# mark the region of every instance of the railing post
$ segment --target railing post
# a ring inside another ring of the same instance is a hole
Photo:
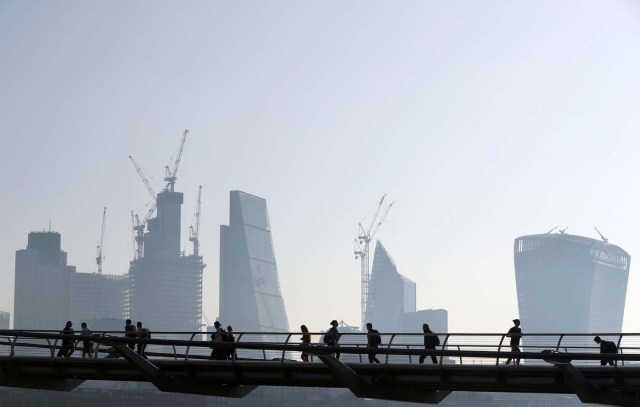
[[[564,334],[561,334],[559,337],[558,342],[556,347],[556,351],[558,352],[562,341],[564,337]],[[566,354],[566,349],[565,352]]]
[[[284,363],[285,357],[286,348],[285,350],[284,348],[282,352],[281,363]],[[287,346],[292,335],[293,334],[289,333],[285,342],[285,346]]]
[[[451,334],[446,334],[445,340],[444,341],[442,345],[440,350],[444,350],[444,349],[448,342],[450,335]],[[441,366],[443,364],[443,360],[444,356],[442,354],[440,357],[439,365]]]
[[[18,338],[17,335],[12,342],[10,338],[9,340],[11,344],[10,349],[10,357],[14,357],[15,355],[15,344]]]
[[[501,348],[504,340],[506,337],[506,333],[504,336],[503,334],[500,340],[498,348],[498,352],[501,352]],[[500,362],[500,359],[499,354],[496,358],[496,366],[499,366]]]
[[[185,357],[185,362],[188,361],[190,348],[191,347],[191,343],[196,335],[196,333],[193,333],[190,338],[189,341],[189,343],[186,348]]]
[[[620,347],[620,343],[621,345],[622,338],[624,334],[621,333],[619,337],[619,339],[617,345],[617,349],[621,352],[619,353],[623,354],[622,349]],[[621,362],[622,366],[624,366],[624,359],[622,359]],[[617,362],[616,360],[615,366],[617,367]]]
[[[391,337],[389,341],[388,346],[387,345],[388,350],[390,350],[392,343],[396,335],[394,332]],[[389,356],[388,352],[386,355],[385,365],[386,364],[388,364]]]
[[[412,364],[412,356],[411,354],[407,355],[409,356],[409,363]],[[410,345],[406,345],[407,350],[410,350]]]

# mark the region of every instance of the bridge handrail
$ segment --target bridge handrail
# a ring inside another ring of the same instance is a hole
[[[312,357],[317,350],[334,351],[355,355],[362,363],[362,355],[373,352],[385,356],[385,364],[398,361],[390,356],[406,356],[412,364],[412,356],[433,355],[440,358],[438,365],[442,365],[447,357],[455,357],[463,365],[465,358],[495,359],[498,365],[501,358],[516,357],[523,359],[544,359],[541,355],[530,350],[538,349],[565,350],[562,354],[565,359],[567,355],[576,360],[596,360],[607,359],[620,360],[622,365],[627,361],[640,361],[640,346],[640,333],[597,333],[603,337],[617,337],[618,354],[600,354],[598,345],[587,346],[591,343],[584,338],[593,338],[596,333],[522,333],[523,338],[547,337],[548,339],[557,338],[552,344],[538,341],[522,346],[523,353],[503,352],[504,339],[508,337],[505,333],[448,333],[438,335],[444,338],[443,343],[434,350],[425,350],[420,343],[409,343],[399,338],[423,337],[424,333],[384,333],[380,335],[387,340],[384,347],[378,348],[369,348],[358,343],[345,343],[337,347],[330,347],[320,343],[312,343],[307,349]],[[139,343],[168,346],[171,350],[170,354],[155,352],[155,354],[187,361],[191,358],[202,359],[203,354],[191,355],[192,348],[222,348],[227,352],[232,349],[232,362],[237,360],[236,349],[261,351],[263,360],[267,360],[267,352],[280,352],[280,360],[283,364],[290,353],[297,353],[301,351],[299,344],[291,344],[292,335],[299,335],[299,332],[236,332],[236,342],[215,343],[201,338],[209,334],[204,332],[188,332],[188,339],[178,339],[158,338],[157,335],[165,334],[174,337],[182,333],[173,332],[153,331],[155,338],[126,338],[123,331],[96,331],[91,338],[97,345],[94,359],[102,351],[101,346],[108,346],[108,342],[129,343]],[[25,330],[0,330],[0,345],[9,345],[9,357],[16,357],[16,348],[29,347],[48,349],[51,357],[55,357],[55,351],[60,340],[71,337],[75,344],[87,338],[78,332],[72,335],[59,333],[61,331]],[[350,333],[340,333],[344,337],[352,336],[366,338],[366,333]],[[25,342],[31,340],[41,340],[47,343],[42,345]],[[321,337],[325,332],[318,332],[309,335]],[[186,347],[184,354],[178,350],[182,347]],[[624,347],[623,338],[628,345]],[[7,341],[2,341],[2,337],[6,337]]]

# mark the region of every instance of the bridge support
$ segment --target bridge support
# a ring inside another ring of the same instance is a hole
[[[196,394],[234,398],[242,398],[259,386],[247,385],[215,385],[200,383],[192,381],[181,381],[167,374],[128,347],[125,343],[104,341],[104,343],[114,348],[118,354],[124,357],[127,361],[133,365],[159,390],[163,392],[170,392]]]
[[[343,363],[331,355],[317,355],[320,360],[326,365],[333,375],[358,398],[370,398],[423,403],[428,404],[438,404],[452,392],[447,390],[430,391],[415,389],[399,388],[385,383],[381,380],[377,380],[375,376],[371,382],[366,380]]]
[[[585,403],[605,404],[615,406],[628,407],[632,407],[640,405],[640,398],[638,393],[609,391],[600,389],[595,386],[577,369],[570,363],[557,363],[556,366],[561,372],[565,381],[573,390],[581,401]]]

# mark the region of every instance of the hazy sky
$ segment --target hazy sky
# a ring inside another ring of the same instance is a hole
[[[203,184],[201,251],[207,264],[204,274],[204,310],[212,321],[218,314],[219,225],[228,223],[229,190],[238,189],[267,199],[283,295],[292,329],[304,323],[313,331],[327,328],[331,318],[360,324],[360,268],[352,253],[358,222],[372,213],[384,192],[396,203],[379,235],[403,274],[417,283],[418,308],[447,308],[451,332],[504,332],[518,314],[512,251],[514,238],[569,225],[568,233],[597,237],[593,226],[632,255],[624,331],[640,332],[640,274],[635,260],[640,253],[640,191],[636,185],[640,167],[640,3],[633,1],[194,1],[125,1],[113,2],[0,0],[0,167],[4,191],[0,204],[0,310],[12,310],[15,251],[26,246],[28,232],[49,227],[60,232],[69,263],[82,272],[93,271],[103,206],[108,206],[104,273],[125,274],[132,255],[130,210],[143,214],[150,199],[127,157],[133,154],[160,191],[165,166],[175,154],[184,128],[190,131],[175,189],[185,192],[183,245],[190,251],[187,235],[199,184]]]

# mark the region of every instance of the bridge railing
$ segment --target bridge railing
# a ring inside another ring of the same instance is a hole
[[[311,333],[312,343],[308,346],[301,346],[301,333],[234,332],[234,343],[225,342],[217,343],[210,340],[210,333],[194,332],[153,332],[151,339],[125,338],[125,332],[105,332],[94,332],[94,357],[115,356],[111,343],[147,344],[146,353],[149,358],[170,358],[176,360],[203,360],[228,358],[233,362],[240,360],[264,360],[279,361],[300,360],[301,351],[308,352],[311,361],[317,361],[318,355],[341,352],[340,360],[346,363],[368,363],[368,353],[375,353],[382,363],[417,364],[421,356],[426,356],[425,363],[432,364],[431,355],[436,356],[437,364],[485,365],[503,363],[508,357],[521,358],[524,364],[543,364],[542,351],[553,351],[582,365],[599,364],[601,357],[599,347],[592,339],[597,335],[606,340],[613,341],[618,347],[618,354],[609,356],[619,361],[618,365],[637,364],[640,360],[640,334],[634,333],[617,334],[605,333],[559,333],[523,334],[520,347],[522,353],[512,353],[508,336],[502,333],[454,333],[438,335],[440,342],[435,351],[425,351],[423,343],[424,333],[381,333],[382,342],[377,349],[367,348],[367,335],[362,333],[342,333],[337,348],[325,346],[322,340],[324,333]],[[0,330],[0,357],[56,357],[63,339],[73,339],[75,346],[74,358],[82,355],[82,341],[87,337],[63,335],[58,331],[32,331]]]

